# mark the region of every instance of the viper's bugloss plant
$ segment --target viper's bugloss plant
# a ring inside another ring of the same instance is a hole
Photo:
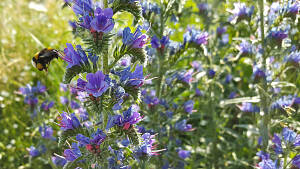
[[[219,1],[191,1],[173,0],[169,1],[125,0],[118,0],[98,2],[90,0],[69,0],[67,5],[72,8],[75,18],[70,23],[77,44],[73,43],[66,43],[61,57],[65,65],[64,83],[56,87],[69,94],[59,95],[60,101],[48,98],[47,90],[40,84],[36,87],[29,86],[20,89],[33,114],[37,116],[38,122],[34,125],[42,139],[28,149],[29,158],[35,160],[48,156],[48,163],[59,168],[170,168],[253,168],[272,169],[299,168],[299,89],[299,2],[292,0],[284,2],[259,1],[255,2]],[[133,20],[124,20],[125,15],[132,15]],[[55,143],[58,147],[47,147]]]

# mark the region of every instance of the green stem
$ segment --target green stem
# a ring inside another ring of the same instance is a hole
[[[266,95],[261,91],[260,90],[261,105],[262,109],[264,114],[263,114],[261,123],[260,128],[260,133],[262,137],[263,143],[263,148],[264,152],[267,148],[268,146],[268,126],[269,122],[268,105],[268,99]],[[263,70],[266,70],[266,60],[267,56],[265,50],[265,44],[264,25],[264,0],[259,0],[258,3],[260,11],[260,24],[261,38],[261,42],[263,53],[262,52],[263,58]],[[267,81],[264,79],[262,81],[262,87],[264,91],[268,91]]]

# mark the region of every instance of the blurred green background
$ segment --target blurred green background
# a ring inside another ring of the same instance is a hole
[[[1,20],[0,25],[0,112],[0,169],[4,166],[11,168],[28,168],[28,154],[26,148],[30,147],[33,137],[38,131],[32,132],[31,125],[31,120],[23,102],[23,97],[16,93],[19,87],[29,84],[35,85],[38,80],[48,87],[54,93],[58,91],[59,85],[63,75],[63,68],[61,61],[55,61],[51,64],[50,69],[48,74],[44,72],[40,72],[34,69],[31,65],[31,59],[35,53],[45,47],[50,47],[62,49],[64,44],[71,41],[72,37],[72,33],[71,28],[68,24],[68,20],[74,16],[72,10],[62,10],[63,1],[50,0],[40,1],[18,0],[0,0],[0,16]],[[51,97],[60,97],[54,95]]]

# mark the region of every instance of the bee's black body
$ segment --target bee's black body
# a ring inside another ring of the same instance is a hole
[[[46,72],[51,61],[55,58],[61,57],[60,56],[61,54],[57,50],[49,48],[45,48],[42,50],[33,57],[32,60],[33,66],[35,66],[38,70],[43,71],[44,69]]]

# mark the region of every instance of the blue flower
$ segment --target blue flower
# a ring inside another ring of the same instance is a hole
[[[179,150],[178,152],[178,156],[183,159],[184,159],[188,158],[191,154],[191,152],[186,150]]]
[[[32,146],[27,150],[29,151],[29,155],[33,157],[39,156],[40,155],[40,151],[36,148],[33,146]]]
[[[202,14],[206,14],[208,12],[209,6],[207,3],[199,3],[201,4],[197,4],[198,10],[199,8],[199,13]]]
[[[296,66],[299,66],[300,58],[300,52],[298,51],[294,52],[293,52],[287,56],[285,56],[284,61],[288,63],[291,63]]]
[[[88,14],[85,15],[79,18],[79,25],[84,28],[90,30],[91,28],[91,22],[93,19],[93,17]]]
[[[299,12],[300,7],[300,3],[297,1],[296,0],[293,4],[289,4],[289,6],[287,8],[287,15],[293,17],[295,17]]]
[[[64,96],[60,96],[60,100],[61,104],[66,105],[70,102],[69,101],[68,98]]]
[[[252,113],[250,112],[255,113],[260,112],[260,108],[256,106],[253,106],[252,103],[247,102],[243,102],[241,106],[237,106],[239,107],[241,111],[249,113]]]
[[[194,105],[194,101],[192,100],[190,100],[184,103],[184,108],[185,112],[189,113],[190,115],[192,113]]]
[[[67,68],[70,68],[76,65],[80,66],[82,64],[86,64],[88,63],[88,59],[85,53],[81,47],[82,46],[78,45],[76,46],[77,50],[77,53],[75,50],[72,44],[68,43],[66,43],[67,48],[64,49],[65,56],[61,58],[65,61],[69,63],[68,64]]]
[[[57,166],[60,166],[62,167],[68,162],[65,160],[66,159],[59,156],[52,156],[52,158],[51,158],[53,163]]]
[[[296,155],[292,160],[292,164],[297,167],[300,168],[300,155]]]
[[[92,0],[73,0],[73,7],[72,7],[74,12],[76,15],[80,15],[91,14],[93,11],[93,5]]]
[[[286,127],[285,128],[284,127],[282,131],[283,139],[286,141],[284,142],[294,143],[296,139],[297,134],[292,130]]]
[[[282,30],[276,27],[272,28],[267,37],[268,38],[272,41],[276,43],[274,44],[281,45],[283,39],[287,38],[288,36],[288,35],[287,31]]]
[[[71,26],[73,30],[77,28],[77,25],[75,21],[68,21],[69,25]]]
[[[143,67],[142,65],[137,65],[135,71],[133,72],[130,71],[130,67],[128,67],[122,71],[120,72],[115,72],[120,78],[121,83],[125,83],[126,86],[132,86],[137,88],[143,85],[144,84]]]
[[[167,44],[169,44],[169,37],[167,36],[163,36],[161,40],[159,40],[155,35],[152,37],[151,44],[152,48],[157,48],[164,49]]]
[[[81,156],[81,153],[77,143],[72,143],[72,147],[73,148],[64,150],[64,155],[67,161],[73,161],[77,159],[77,158]]]
[[[189,131],[193,131],[194,129],[191,124],[187,124],[186,125],[187,121],[185,118],[184,120],[178,121],[175,123],[174,127],[176,130],[188,132]]]
[[[80,107],[80,105],[75,101],[71,100],[70,107],[73,109],[79,109]]]
[[[41,105],[41,109],[43,109],[45,111],[50,111],[48,110],[54,106],[54,102],[52,101],[48,103],[48,101],[44,101]]]
[[[218,36],[220,36],[226,32],[227,31],[227,27],[220,27],[222,26],[218,27],[216,31]]]
[[[265,79],[266,77],[266,75],[264,71],[256,65],[254,65],[253,70],[252,79],[253,77],[254,81],[259,81],[261,79]]]
[[[103,9],[103,10],[99,7],[97,7],[94,13],[95,18],[90,22],[91,26],[95,31],[100,32],[107,33],[111,31],[114,27],[114,20],[112,18],[113,14],[113,10],[110,8]]]
[[[300,104],[300,98],[295,96],[289,95],[285,96],[283,96],[271,104],[271,109],[284,109],[286,107],[290,107],[296,104]]]
[[[260,151],[255,154],[260,157],[260,160],[266,160],[270,159],[270,154],[267,153],[262,151]]]
[[[70,114],[72,115],[70,116],[65,112],[63,112],[60,117],[59,120],[59,124],[60,122],[59,126],[62,128],[60,129],[64,131],[68,130],[72,130],[76,128],[79,128],[81,125],[78,119],[74,113]]]
[[[189,84],[192,82],[193,78],[192,79],[193,71],[191,68],[190,70],[189,70],[186,72],[180,72],[175,74],[175,78],[176,76],[178,80],[183,82]]]
[[[273,160],[269,159],[264,159],[257,165],[261,168],[259,169],[277,169],[276,165]]]
[[[251,8],[247,7],[245,3],[234,3],[234,8],[231,12],[233,13],[233,17],[232,15],[229,19],[230,22],[234,20],[235,20],[237,24],[240,21],[245,19],[246,20],[250,20],[252,15],[254,11],[254,6],[251,6]]]
[[[275,154],[282,154],[283,152],[281,144],[281,140],[279,136],[276,134],[275,133],[272,141],[274,144],[273,149],[274,147],[274,151],[277,153]]]
[[[90,141],[90,143],[97,145],[99,145],[106,139],[106,135],[103,131],[98,128],[96,132],[92,133]]]
[[[213,69],[209,69],[208,72],[208,76],[209,78],[213,78],[214,77],[216,73]]]
[[[142,118],[138,112],[131,106],[129,109],[123,112],[123,116],[119,115],[110,116],[107,123],[106,130],[107,130],[117,125],[121,127],[123,127],[124,130],[128,130],[132,125],[138,123]]]
[[[110,86],[108,82],[106,81],[109,81],[109,77],[108,80],[105,75],[101,72],[103,71],[98,71],[94,74],[95,73],[88,73],[86,77],[86,78],[88,82],[84,81],[85,80],[79,79],[77,81],[77,86],[81,91],[85,91],[89,94],[93,95],[94,97],[98,97],[102,95]]]
[[[157,151],[154,150],[153,143],[155,143],[154,135],[151,135],[150,133],[146,133],[142,135],[143,140],[141,145],[139,146],[138,147],[134,152],[136,158],[138,159],[142,157],[149,156],[158,155]]]
[[[141,33],[142,27],[140,26],[139,25],[134,33],[131,33],[131,29],[128,27],[126,27],[123,31],[122,38],[123,36],[122,43],[132,48],[141,48],[145,45],[146,41],[147,40],[145,40],[147,36]]]
[[[207,32],[202,32],[202,31],[191,28],[192,29],[188,29],[188,30],[184,35],[184,44],[194,42],[192,43],[196,43],[198,45],[204,44],[205,45],[207,44],[209,36]]]
[[[242,55],[245,55],[252,54],[253,50],[252,48],[253,48],[251,44],[250,43],[246,41],[242,41],[240,44],[239,49]]]
[[[52,127],[44,125],[43,127],[41,126],[39,127],[39,131],[42,137],[48,139],[53,139],[53,131]]]

